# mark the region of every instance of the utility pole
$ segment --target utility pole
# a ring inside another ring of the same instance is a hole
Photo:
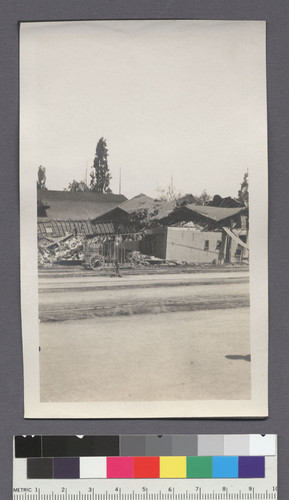
[[[119,194],[121,194],[121,169],[120,167],[119,178]]]
[[[86,171],[85,177],[86,175],[85,181],[87,185],[88,179],[87,177],[88,173],[88,162],[86,159],[86,168],[85,173]]]

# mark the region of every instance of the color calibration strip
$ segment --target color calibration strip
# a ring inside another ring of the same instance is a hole
[[[67,457],[63,458],[59,457],[53,458],[27,459],[27,479],[82,479],[86,478],[97,479],[135,479],[146,478],[150,479],[179,478],[187,479],[196,478],[265,478],[265,457],[260,456],[240,457],[211,456],[205,457],[167,457]]]
[[[15,458],[27,458],[27,479],[83,479],[88,478],[103,479],[124,478],[129,479],[148,478],[152,479],[179,478],[187,479],[194,478],[265,478],[266,472],[265,457],[276,455],[276,440],[274,435],[164,435],[160,436],[146,435],[114,435],[110,436],[15,436]]]

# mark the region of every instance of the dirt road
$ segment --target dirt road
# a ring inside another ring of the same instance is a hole
[[[41,397],[41,401],[96,401],[218,399],[245,399],[250,397],[250,374],[249,285],[248,273],[243,271],[232,273],[209,273],[151,276],[130,276],[115,278],[93,276],[83,277],[48,277],[39,279],[39,287]]]
[[[249,283],[248,274],[244,272],[238,273],[210,273],[194,275],[190,274],[153,276],[129,276],[122,278],[92,277],[84,278],[60,278],[40,279],[39,284],[39,316],[42,321],[81,319],[103,316],[126,315],[166,312],[189,311],[205,309],[211,309],[245,307],[249,307]]]
[[[46,322],[40,324],[40,333],[41,401],[97,401],[211,399],[250,399],[250,361],[249,308],[241,308],[159,314],[150,314],[96,318],[92,319],[58,322]]]

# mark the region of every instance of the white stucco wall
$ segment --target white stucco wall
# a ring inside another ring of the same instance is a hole
[[[214,259],[218,263],[219,253],[219,249],[217,249],[217,243],[222,240],[222,232],[204,232],[188,228],[181,228],[169,227],[167,233],[167,244],[166,259],[169,260],[185,261],[189,263],[211,263]],[[205,249],[205,241],[208,241],[208,250]]]

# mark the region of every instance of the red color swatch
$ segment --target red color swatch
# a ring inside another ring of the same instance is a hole
[[[134,457],[134,478],[159,478],[160,476],[160,462],[159,457]]]

